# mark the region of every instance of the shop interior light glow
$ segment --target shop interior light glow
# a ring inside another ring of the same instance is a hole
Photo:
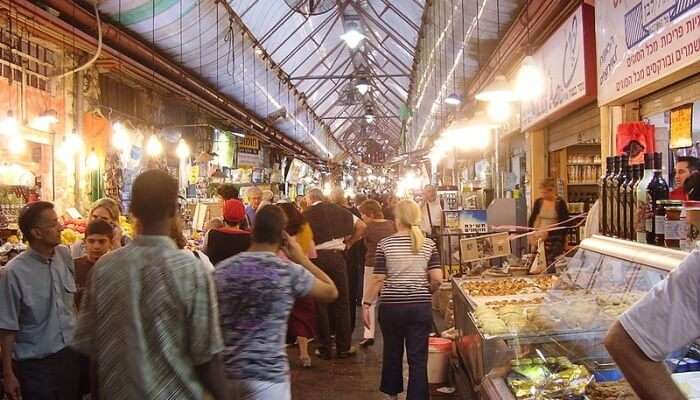
[[[489,84],[482,90],[476,94],[475,98],[480,101],[490,102],[491,101],[510,101],[514,100],[514,95],[510,85],[505,76],[499,75],[494,78],[494,81]]]
[[[112,145],[117,149],[123,152],[129,150],[131,146],[131,141],[128,133],[125,127],[121,123],[117,122],[113,124]]]
[[[522,101],[529,101],[534,100],[540,97],[544,90],[544,80],[542,72],[532,56],[526,56],[522,62],[516,77],[515,90],[517,98]]]
[[[30,126],[34,129],[40,130],[46,132],[50,130],[52,124],[58,123],[58,114],[54,109],[49,109],[38,116],[31,121]]]
[[[498,123],[502,123],[508,120],[511,116],[512,110],[510,102],[498,100],[494,100],[489,102],[487,108],[487,114],[493,121]]]
[[[348,46],[352,49],[357,48],[361,42],[366,37],[355,27],[350,27],[344,34],[339,37],[345,41]]]
[[[322,191],[324,196],[330,196],[332,188],[331,189],[331,184],[328,182],[326,182],[323,187],[323,189]]]
[[[8,148],[11,154],[18,155],[24,153],[26,150],[26,143],[24,139],[18,135],[14,135],[9,138],[8,144]]]
[[[151,157],[157,157],[161,155],[163,150],[163,147],[159,139],[155,135],[151,135],[148,140],[146,144],[146,150],[147,154]]]
[[[9,137],[16,136],[19,132],[19,125],[17,120],[14,116],[12,111],[10,109],[7,113],[6,117],[0,120],[0,135],[4,135]]]
[[[176,155],[177,155],[179,159],[184,160],[188,158],[189,158],[191,153],[190,148],[186,141],[184,139],[180,139],[177,146],[176,151]]]
[[[83,150],[84,146],[84,142],[81,136],[74,131],[66,136],[64,145],[66,151],[73,155]]]
[[[86,159],[86,168],[88,172],[93,172],[97,170],[98,170],[100,164],[99,159],[94,149],[92,149]]]

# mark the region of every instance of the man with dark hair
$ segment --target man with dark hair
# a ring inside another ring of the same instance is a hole
[[[239,190],[232,184],[229,183],[225,183],[220,185],[217,189],[217,193],[224,201],[232,199],[238,199],[239,194]]]
[[[74,259],[75,269],[75,278],[78,291],[76,297],[76,306],[79,311],[80,308],[82,295],[85,291],[90,270],[99,259],[105,254],[112,249],[112,240],[114,236],[114,230],[113,226],[104,220],[96,219],[89,223],[86,230],[84,243],[85,249],[85,254],[81,257]]]
[[[683,156],[678,158],[677,156],[675,168],[675,186],[669,195],[670,199],[675,200],[680,200],[684,201],[688,200],[686,191],[684,189],[685,180],[692,174],[700,171],[700,159],[689,156]]]
[[[135,239],[126,246],[103,256],[92,269],[79,317],[74,347],[96,364],[96,374],[99,378],[98,394],[100,398],[119,399],[202,399],[205,387],[217,399],[230,398],[223,370],[223,364],[220,354],[223,349],[213,282],[192,253],[179,250],[169,235],[178,209],[177,202],[178,188],[176,180],[161,170],[149,170],[139,175],[133,182],[130,211],[138,221],[138,233]]]
[[[249,250],[226,260],[219,264],[215,272],[220,308],[221,322],[225,340],[225,360],[227,377],[233,382],[233,397],[251,400],[291,400],[291,392],[288,362],[285,347],[287,324],[295,298],[309,295],[319,302],[331,302],[339,295],[331,279],[309,260],[299,245],[284,230],[287,224],[286,214],[276,205],[267,205],[258,211]],[[285,254],[288,260],[278,257],[280,250]]]
[[[29,248],[9,262],[0,272],[0,345],[2,352],[3,387],[10,400],[79,399],[78,357],[69,347],[73,339],[75,322],[74,297],[76,291],[73,261],[68,248],[60,246],[62,228],[52,202],[36,202],[29,204],[22,209],[19,216],[19,227],[29,244]]]
[[[317,308],[318,317],[317,321],[320,341],[317,354],[320,358],[327,359],[332,358],[331,347],[331,325],[335,328],[336,354],[338,358],[347,358],[356,353],[356,348],[351,343],[352,332],[350,306],[350,295],[348,269],[344,255],[346,248],[346,243],[354,243],[361,238],[361,233],[365,226],[360,220],[349,211],[339,205],[324,201],[322,190],[314,188],[307,193],[309,206],[303,213],[313,232],[316,245],[317,257],[314,261],[333,281],[338,290],[338,299],[329,305],[319,304]],[[334,325],[331,324],[331,315],[334,319]]]

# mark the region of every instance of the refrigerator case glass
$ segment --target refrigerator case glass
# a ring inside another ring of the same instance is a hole
[[[528,398],[515,396],[532,383],[530,390],[547,397],[536,398],[564,398],[584,393],[591,398],[602,398],[596,394],[616,390],[623,394],[628,388],[602,344],[605,334],[612,323],[680,263],[687,253],[600,236],[595,236],[584,241],[576,254],[557,275],[485,279],[453,278],[453,284],[456,327],[460,335],[457,345],[459,355],[467,367],[472,383],[498,392],[498,398]],[[544,383],[523,382],[523,366],[538,364],[542,360],[548,377]],[[595,377],[582,386],[585,376]]]

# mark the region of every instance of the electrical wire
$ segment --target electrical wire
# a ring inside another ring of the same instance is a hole
[[[96,18],[98,35],[98,44],[97,49],[93,57],[87,62],[83,65],[76,68],[72,70],[56,76],[49,78],[52,80],[57,80],[62,79],[66,77],[88,68],[94,64],[101,54],[103,46],[103,41],[102,28],[97,1],[94,1],[93,4]]]

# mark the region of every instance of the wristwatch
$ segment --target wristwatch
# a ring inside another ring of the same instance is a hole
[[[366,306],[370,306],[370,307],[374,305],[373,303],[369,302],[364,302],[363,300],[363,305]]]

